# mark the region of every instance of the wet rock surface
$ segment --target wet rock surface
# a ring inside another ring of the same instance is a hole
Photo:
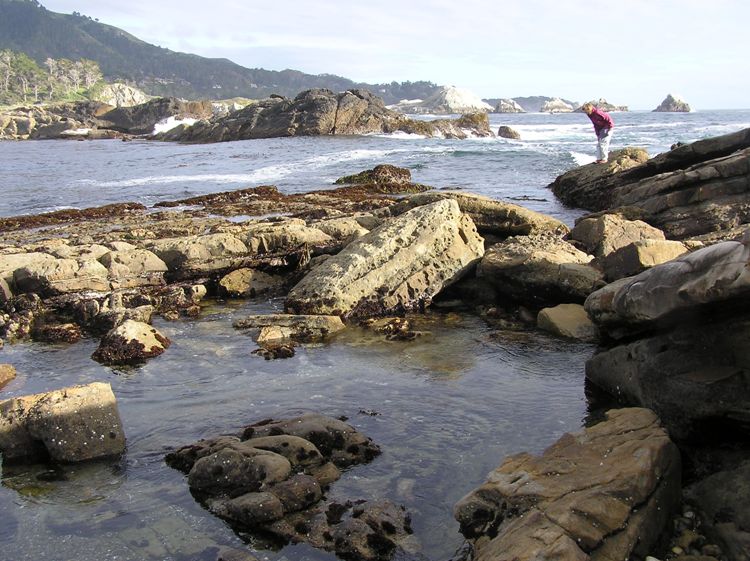
[[[609,410],[606,420],[579,433],[565,435],[540,456],[521,454],[510,457],[488,476],[488,481],[455,504],[454,514],[461,526],[461,531],[473,544],[472,560],[615,559],[642,558],[650,552],[680,501],[680,454],[652,411],[644,409]]]
[[[399,546],[411,533],[409,516],[403,508],[386,501],[322,502],[325,490],[340,477],[340,469],[372,461],[381,451],[371,440],[343,421],[317,414],[307,414],[300,417],[282,420],[265,420],[246,427],[238,434],[206,440],[176,450],[166,456],[167,465],[186,473],[191,491],[211,512],[227,520],[238,530],[270,536],[282,543],[306,542],[314,547],[335,552],[343,558],[368,560],[389,559]]]

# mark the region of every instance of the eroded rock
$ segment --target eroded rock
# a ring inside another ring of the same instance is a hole
[[[126,320],[104,336],[97,350],[93,353],[92,358],[98,362],[109,365],[126,364],[134,364],[162,354],[170,345],[171,341],[150,325],[132,320]]]
[[[502,560],[621,559],[644,558],[649,552],[680,502],[680,454],[652,411],[644,409],[622,409],[608,411],[607,420],[575,434],[566,434],[540,456],[523,453],[512,456],[490,474],[487,482],[459,501],[453,510],[462,532],[474,544],[473,560]]]

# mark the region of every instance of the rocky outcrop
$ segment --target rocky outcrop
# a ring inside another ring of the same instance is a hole
[[[473,134],[491,136],[488,123],[479,123],[483,128],[479,130],[474,122],[460,121],[425,122],[408,119],[402,114],[386,108],[381,99],[365,90],[351,90],[336,94],[330,90],[316,89],[302,92],[292,100],[278,97],[262,100],[230,114],[198,122],[191,126],[181,125],[156,137],[162,140],[173,140],[187,142],[215,142],[247,139],[297,136],[352,135],[372,133],[390,133],[399,131],[452,138],[465,138]],[[466,133],[473,127],[477,130]]]
[[[41,394],[12,398],[0,402],[0,449],[4,461],[12,462],[50,459],[59,462],[77,462],[118,455],[125,451],[125,438],[115,398],[108,383],[93,383],[85,386],[76,386]]]
[[[543,103],[540,109],[540,112],[549,113],[562,113],[571,112],[574,110],[574,106],[566,102],[559,98],[554,98],[550,100]]]
[[[610,168],[613,158],[607,166],[583,166],[560,176],[550,187],[557,196],[567,204],[597,211],[606,209],[625,208],[638,212],[641,219],[665,232],[667,239],[697,238],[713,241],[734,238],[741,229],[750,222],[750,207],[747,203],[748,183],[750,160],[750,128],[741,131],[680,146],[646,161],[645,156],[634,159],[625,167],[619,164],[620,153],[612,153],[619,165]]]
[[[680,501],[680,454],[653,412],[643,409],[623,409],[608,411],[607,420],[575,434],[566,434],[539,457],[524,453],[509,457],[489,475],[488,481],[459,501],[454,508],[454,516],[460,523],[461,531],[473,545],[472,560],[477,561],[502,560],[524,561],[571,560],[644,559],[652,551]]]
[[[391,220],[348,245],[344,250],[313,269],[289,293],[284,306],[291,313],[354,316],[373,316],[418,309],[429,304],[432,298],[445,287],[456,281],[470,269],[484,253],[482,242],[471,219],[460,211],[458,204],[452,200],[443,200],[413,209]]]
[[[214,112],[210,101],[184,101],[173,98],[156,98],[141,104],[129,107],[121,106],[106,113],[99,118],[99,127],[134,135],[148,135],[153,134],[156,124],[170,117],[203,119],[211,117]]]
[[[385,184],[394,183],[403,184],[411,182],[411,174],[408,169],[386,164],[376,165],[372,170],[366,170],[356,174],[339,178],[334,183],[338,185],[343,184]]]
[[[515,100],[511,99],[502,99],[497,102],[495,107],[494,112],[499,113],[524,113],[525,111]]]
[[[683,100],[678,96],[669,93],[657,108],[652,111],[657,112],[690,112],[691,109],[688,103]]]
[[[340,469],[369,462],[381,452],[370,439],[342,421],[316,414],[309,415],[279,421],[267,420],[246,427],[236,436],[222,436],[183,447],[166,455],[166,464],[185,473],[192,492],[210,511],[245,532],[271,535],[285,542],[306,542],[317,548],[335,552],[343,557],[370,560],[389,559],[401,540],[410,535],[409,518],[404,509],[386,501],[333,502],[320,506],[324,491],[341,476]]]
[[[642,221],[638,220],[632,221],[615,214],[604,214],[599,216],[585,217],[578,221],[570,234],[570,239],[580,242],[587,252],[597,257],[604,257],[623,247],[635,242],[643,240],[665,240],[664,233]]]
[[[444,86],[426,99],[418,103],[409,103],[396,106],[400,111],[410,113],[422,113],[442,115],[451,114],[459,114],[479,112],[488,112],[493,110],[493,107],[471,92],[465,89],[452,86]]]
[[[610,103],[604,98],[600,98],[597,100],[593,100],[586,102],[606,112],[628,112],[628,106],[622,105],[617,105]],[[587,103],[583,102],[575,111],[582,111],[581,107]]]
[[[477,277],[490,283],[501,297],[534,306],[541,307],[563,303],[582,303],[588,295],[604,285],[602,273],[590,265],[593,257],[577,249],[554,234],[546,234],[512,237],[489,248],[482,259],[477,270]]]
[[[106,365],[135,364],[162,354],[170,346],[171,341],[152,326],[144,323],[128,319],[105,335],[92,357],[96,361]]]
[[[567,205],[594,211],[604,210],[612,207],[612,202],[615,188],[627,182],[627,178],[623,178],[623,171],[640,165],[648,161],[648,154],[645,150],[636,148],[626,148],[613,151],[609,154],[608,163],[604,165],[592,164],[577,167],[557,177],[555,181],[548,186],[559,199]]]
[[[96,94],[96,100],[114,107],[130,107],[146,103],[151,98],[146,94],[137,88],[121,83],[113,83],[104,85]]]
[[[747,298],[750,293],[750,279],[747,268],[750,257],[748,245],[737,242],[724,242],[700,249],[631,277],[610,284],[589,296],[585,304],[588,313],[602,331],[617,342],[600,352],[586,363],[586,376],[590,381],[627,403],[648,407],[656,411],[675,437],[682,439],[702,433],[702,426],[720,424],[742,431],[750,431],[750,401],[743,389],[750,364],[743,350],[750,328],[747,313]]]

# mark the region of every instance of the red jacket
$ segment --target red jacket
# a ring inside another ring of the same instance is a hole
[[[594,107],[590,115],[588,115],[594,126],[595,131],[598,137],[599,132],[604,129],[614,129],[614,123],[609,114],[595,107]]]

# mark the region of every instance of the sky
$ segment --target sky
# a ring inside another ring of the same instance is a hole
[[[750,108],[750,3],[745,0],[634,0],[607,3],[594,0],[334,0],[285,0],[281,3],[253,0],[39,0],[50,11],[65,13],[76,11],[122,29],[147,42],[176,51],[227,59],[246,67],[273,70],[293,69],[312,74],[334,74],[360,82],[375,83],[425,80],[466,89],[485,99],[542,95],[582,102],[599,98],[634,109],[654,109],[669,93],[679,96],[696,109]]]

